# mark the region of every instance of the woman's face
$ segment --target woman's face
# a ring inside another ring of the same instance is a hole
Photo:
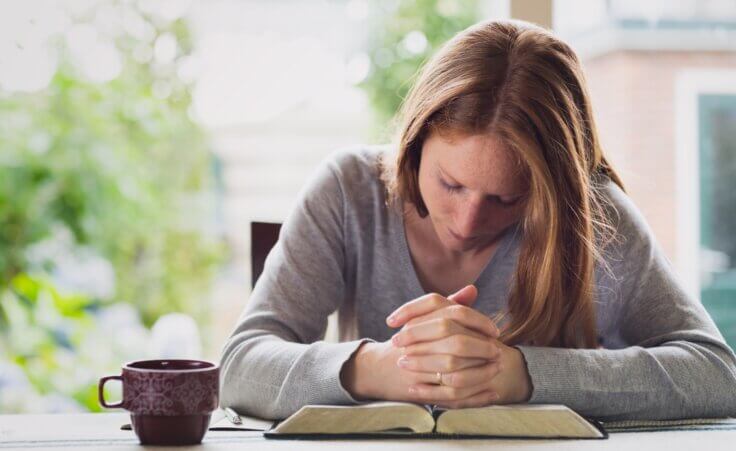
[[[431,133],[424,143],[419,171],[419,188],[435,231],[445,248],[451,251],[465,251],[482,248],[493,242],[510,225],[519,220],[522,215],[528,184],[504,143],[494,135],[467,135],[448,133]]]

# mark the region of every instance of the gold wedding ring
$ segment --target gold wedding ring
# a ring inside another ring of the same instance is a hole
[[[437,372],[436,375],[437,381],[437,385],[443,385],[442,378],[442,374],[441,372]]]

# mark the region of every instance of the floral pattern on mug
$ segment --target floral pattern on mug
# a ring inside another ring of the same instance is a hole
[[[124,371],[124,408],[137,415],[187,415],[209,413],[217,408],[219,387],[219,380],[217,371],[204,371],[196,374],[186,373],[171,373],[136,371]]]

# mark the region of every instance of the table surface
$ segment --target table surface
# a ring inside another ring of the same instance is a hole
[[[82,414],[30,415],[0,415],[0,449],[97,449],[132,450],[141,449],[133,432],[120,430],[120,426],[130,420],[126,413]],[[714,430],[710,431],[676,431],[611,433],[608,440],[522,440],[516,439],[460,440],[392,440],[390,446],[392,450],[425,450],[479,449],[490,446],[500,450],[510,449],[519,450],[535,449],[564,450],[587,449],[614,450],[641,449],[674,451],[696,449],[721,450],[733,450],[736,439],[736,430]],[[384,450],[389,443],[385,440],[282,441],[264,439],[261,432],[237,431],[209,431],[201,445],[189,447],[156,447],[151,449],[162,450],[167,449],[184,450],[191,449],[212,450],[263,449],[284,450],[299,449],[324,451],[342,449],[349,445],[352,451],[375,449]]]

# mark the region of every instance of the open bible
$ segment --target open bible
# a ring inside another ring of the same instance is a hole
[[[607,433],[598,422],[584,418],[564,405],[539,405],[523,404],[490,406],[481,408],[453,409],[448,410],[430,406],[398,402],[374,402],[366,404],[351,406],[323,405],[307,405],[263,434],[268,438],[283,439],[371,438],[478,438],[501,437],[534,438],[577,438],[600,439],[607,438]]]

